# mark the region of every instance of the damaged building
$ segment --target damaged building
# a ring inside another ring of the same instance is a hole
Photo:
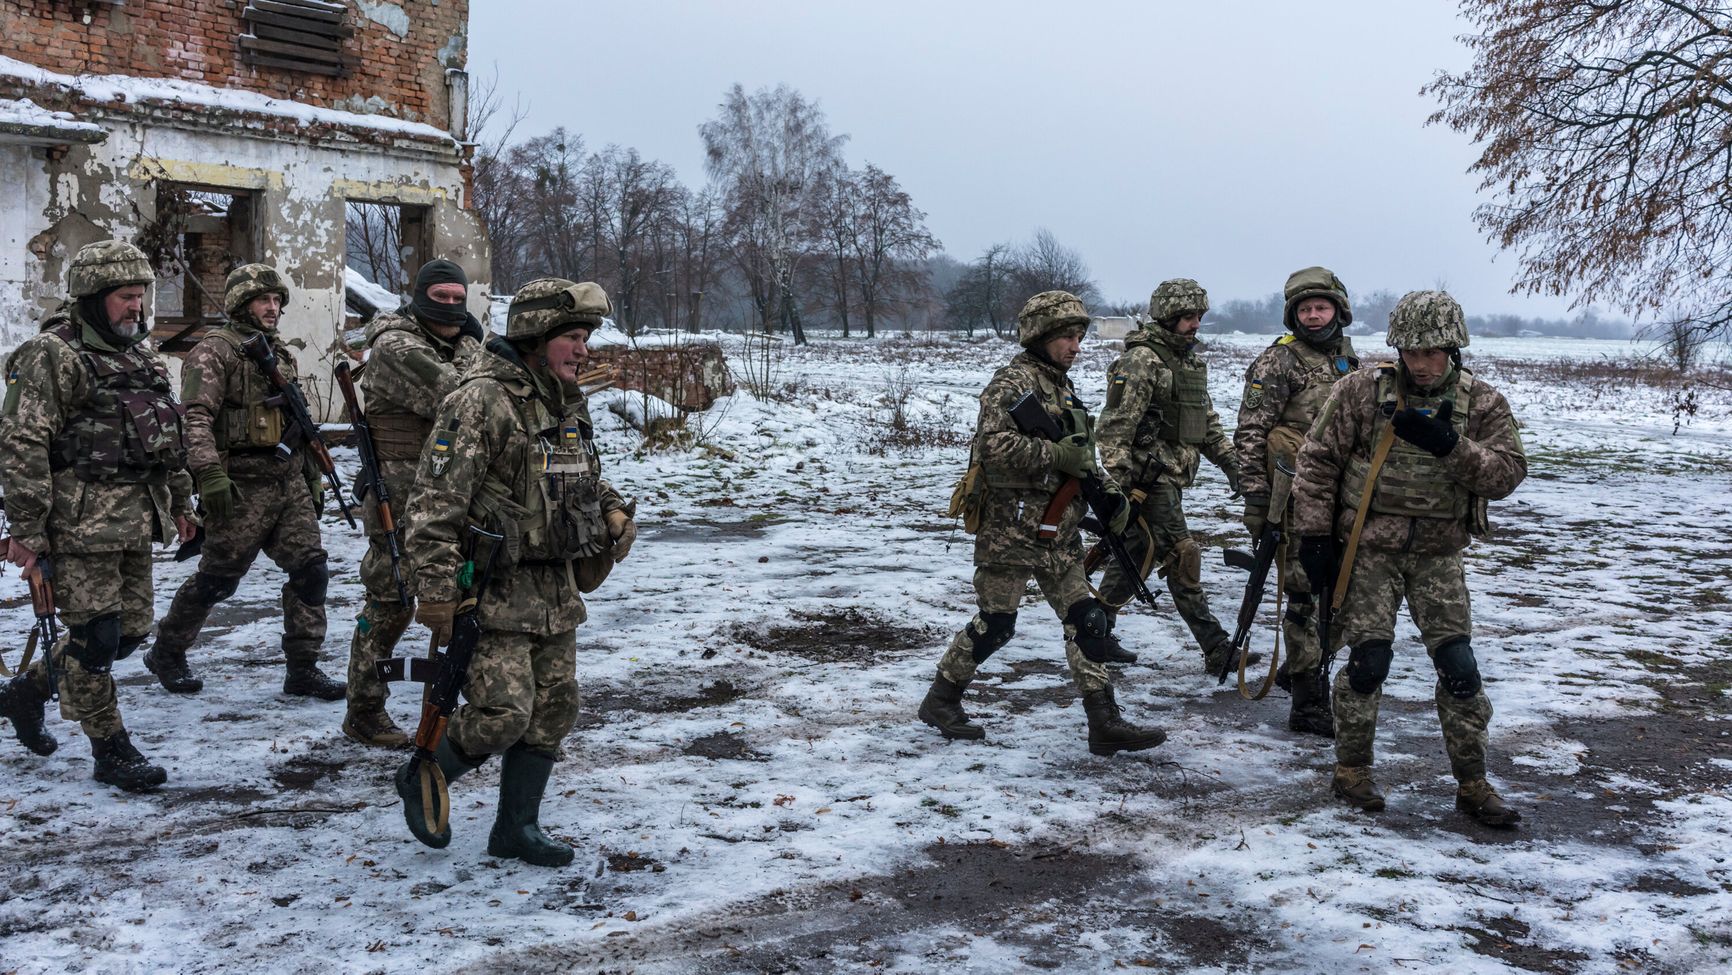
[[[472,312],[485,320],[490,262],[486,234],[469,204],[467,185],[467,0],[200,0],[0,0],[0,30],[7,39],[0,65],[0,255],[0,350],[16,347],[63,296],[69,258],[85,243],[116,236],[143,246],[157,267],[152,333],[163,350],[181,355],[221,314],[222,282],[229,268],[256,260],[281,270],[294,289],[282,326],[286,339],[302,341],[310,398],[330,416],[329,374],[338,354],[344,318],[346,217],[353,203],[388,206],[404,278],[434,257],[451,258],[471,275]]]

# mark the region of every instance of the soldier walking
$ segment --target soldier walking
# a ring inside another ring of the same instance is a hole
[[[144,305],[155,272],[141,250],[118,239],[81,247],[70,264],[69,299],[8,359],[3,417],[0,421],[0,468],[11,531],[5,558],[28,573],[51,561],[58,613],[67,630],[61,646],[41,647],[42,657],[0,688],[0,714],[9,719],[20,742],[37,755],[50,755],[59,744],[44,727],[43,710],[51,695],[50,663],[56,676],[62,716],[78,722],[91,743],[95,780],[129,791],[145,791],[166,781],[166,770],[147,761],[133,745],[120,715],[111,666],[143,643],[153,620],[152,544],[194,538],[182,408],[175,400],[165,364],[148,343]]]
[[[190,669],[186,655],[213,607],[233,594],[261,551],[288,575],[280,597],[284,622],[285,694],[337,701],[344,697],[344,683],[328,678],[318,667],[326,626],[325,604],[329,575],[317,517],[324,497],[320,474],[306,447],[298,442],[285,459],[277,451],[288,422],[282,408],[266,401],[276,395],[262,367],[241,350],[244,340],[261,333],[279,360],[283,378],[292,382],[298,374],[291,349],[279,338],[278,323],[289,298],[288,287],[276,270],[265,264],[247,264],[229,273],[225,290],[226,323],[208,333],[187,356],[182,368],[182,398],[187,410],[188,460],[198,487],[207,532],[197,570],[178,589],[143,662],[171,693],[196,693],[204,684]]]
[[[1189,531],[1183,508],[1183,492],[1194,482],[1202,456],[1221,469],[1236,493],[1239,470],[1232,445],[1224,433],[1207,390],[1207,364],[1195,353],[1196,336],[1209,305],[1206,292],[1195,280],[1180,278],[1162,282],[1150,296],[1148,323],[1127,337],[1125,353],[1108,369],[1108,392],[1099,423],[1100,458],[1109,476],[1128,491],[1138,522],[1129,533],[1127,548],[1146,573],[1158,563],[1178,611],[1201,648],[1207,673],[1219,672],[1234,648],[1210,608],[1201,584],[1202,550]],[[1133,595],[1133,582],[1116,562],[1108,564],[1100,591],[1111,624]],[[1133,663],[1137,657],[1112,641],[1113,660]]]
[[[577,718],[576,629],[588,616],[581,594],[600,582],[595,565],[607,566],[626,558],[637,531],[622,497],[602,478],[587,409],[576,384],[590,335],[612,308],[599,285],[546,277],[526,284],[511,300],[505,338],[491,337],[456,390],[439,405],[432,441],[423,449],[409,503],[407,552],[416,571],[417,620],[430,628],[436,646],[448,642],[458,606],[465,537],[470,524],[505,536],[505,552],[486,591],[475,595],[481,631],[463,697],[433,755],[447,783],[503,752],[499,806],[487,853],[552,867],[568,864],[574,851],[540,830],[539,811],[559,746]],[[425,844],[440,849],[450,843],[450,831],[431,832],[413,763],[405,763],[395,778],[409,829]]]
[[[1234,436],[1244,498],[1244,522],[1254,541],[1270,522],[1285,526],[1290,520],[1290,496],[1275,512],[1270,509],[1272,484],[1284,479],[1276,465],[1294,472],[1300,446],[1337,381],[1356,370],[1360,363],[1344,330],[1353,320],[1348,291],[1328,268],[1309,267],[1290,274],[1285,286],[1284,326],[1289,329],[1249,365]],[[1298,559],[1298,540],[1287,539],[1285,560],[1279,570],[1289,605],[1282,626],[1288,653],[1276,681],[1291,694],[1289,730],[1333,738],[1335,733],[1323,671],[1323,651],[1316,633],[1313,594]]]
[[[479,352],[486,332],[466,308],[468,278],[457,264],[440,258],[423,265],[417,274],[410,302],[397,313],[380,315],[367,325],[366,342],[370,352],[359,379],[381,477],[399,515],[404,512],[417,464],[432,431],[438,403],[458,385],[461,374]],[[344,735],[361,743],[392,747],[407,744],[407,737],[384,709],[388,690],[374,672],[376,661],[389,657],[412,617],[414,606],[402,603],[392,569],[392,560],[375,498],[369,498],[363,509],[369,544],[359,568],[367,599],[355,629],[349,657]],[[399,516],[395,526],[402,532],[407,526]],[[412,571],[406,562],[400,569],[407,577]]]
[[[965,714],[960,698],[981,664],[1012,638],[1019,606],[1031,577],[1063,624],[1066,662],[1084,702],[1090,752],[1101,755],[1152,748],[1166,740],[1164,731],[1132,725],[1121,717],[1104,661],[1109,623],[1101,604],[1089,593],[1079,529],[1086,504],[1078,497],[1065,508],[1048,537],[1042,538],[1043,513],[1066,480],[1097,472],[1092,426],[1086,408],[1075,396],[1068,375],[1091,319],[1081,301],[1066,291],[1046,291],[1029,299],[1018,316],[1018,336],[1024,351],[995,373],[982,395],[970,466],[978,469],[976,502],[979,522],[974,554],[977,615],[956,635],[939,662],[937,674],[918,710],[919,718],[949,739],[983,739],[986,733]],[[1021,431],[1012,418],[1011,407],[1031,392],[1067,435],[1057,443]],[[1108,481],[1119,502],[1108,529],[1122,533],[1131,507]]]
[[[1526,457],[1510,407],[1501,394],[1461,366],[1460,351],[1469,341],[1462,309],[1451,296],[1439,290],[1405,294],[1390,315],[1387,343],[1399,351],[1399,359],[1339,379],[1300,452],[1294,495],[1294,525],[1303,538],[1300,557],[1315,592],[1330,584],[1347,587],[1336,621],[1351,657],[1333,681],[1337,761],[1331,789],[1348,803],[1369,812],[1384,809],[1385,800],[1370,776],[1381,687],[1392,663],[1395,617],[1404,599],[1437,673],[1434,697],[1453,774],[1459,782],[1455,806],[1485,825],[1511,827],[1521,819],[1486,781],[1486,732],[1492,715],[1473,650],[1469,599],[1460,552],[1473,537],[1487,531],[1486,502],[1507,497],[1526,476]]]

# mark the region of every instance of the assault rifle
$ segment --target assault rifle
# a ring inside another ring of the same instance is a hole
[[[401,569],[402,553],[388,489],[380,468],[370,427],[357,395],[348,361],[340,361],[335,370],[335,377],[346,403],[361,462],[360,475],[364,481],[357,497],[364,498],[369,492],[373,497],[391,561],[392,576],[397,588],[401,606],[408,607],[411,603]]]
[[[15,674],[20,677],[33,659],[38,647],[42,648],[45,669],[52,700],[59,701],[54,654],[59,634],[53,585],[54,567],[52,559],[46,555],[39,555],[32,567],[23,571],[22,575],[28,585],[35,621]],[[10,539],[0,538],[0,548],[4,548]]]
[[[264,332],[255,332],[242,341],[241,350],[260,366],[277,394],[266,399],[264,404],[281,409],[289,424],[276,448],[279,460],[288,461],[297,446],[306,445],[331,487],[335,501],[350,528],[358,527],[346,498],[332,458],[318,425],[312,418],[298,383],[285,379],[276,356]]]
[[[1084,478],[1070,478],[1059,489],[1043,515],[1039,532],[1042,538],[1053,538],[1064,511],[1079,492],[1094,515],[1093,519],[1084,519],[1083,525],[1100,536],[1114,560],[1133,584],[1135,597],[1151,609],[1156,608],[1155,597],[1146,584],[1139,566],[1130,554],[1122,538],[1107,527],[1111,519],[1111,505],[1105,483],[1097,473]],[[1062,439],[1064,434],[1036,393],[1030,392],[1018,399],[1009,410],[1012,419],[1023,433],[1056,442]],[[1121,503],[1129,504],[1129,500],[1121,497]]]
[[[450,807],[446,781],[433,754],[458,703],[482,631],[477,610],[490,582],[499,551],[504,546],[505,537],[471,526],[467,558],[457,577],[461,591],[457,613],[453,616],[449,641],[443,654],[431,648],[428,658],[389,658],[375,663],[376,674],[385,682],[409,680],[427,684],[422,713],[414,738],[415,751],[410,761],[410,771],[419,776],[429,832],[440,833],[447,828]],[[485,545],[484,554],[475,550]]]
[[[1285,535],[1283,525],[1294,473],[1279,457],[1275,461],[1279,483],[1275,486],[1264,527],[1254,541],[1251,553],[1230,549],[1223,551],[1224,562],[1231,567],[1247,570],[1248,577],[1231,643],[1239,653],[1229,655],[1218,674],[1218,684],[1224,683],[1232,671],[1235,660],[1249,660],[1250,632],[1266,592],[1268,575],[1280,551]],[[1280,593],[1277,597],[1277,614],[1279,618]]]

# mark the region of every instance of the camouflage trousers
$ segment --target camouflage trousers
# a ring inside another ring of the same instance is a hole
[[[290,663],[312,663],[318,661],[326,633],[325,594],[328,579],[325,552],[309,489],[298,468],[291,468],[272,480],[235,476],[237,496],[231,516],[225,519],[205,517],[206,538],[197,570],[178,590],[158,629],[157,648],[182,653],[195,642],[212,606],[233,592],[261,551],[290,577],[280,592],[284,623],[283,654]]]
[[[1340,614],[1343,636],[1348,647],[1393,642],[1395,618],[1404,600],[1431,658],[1448,642],[1472,635],[1469,598],[1460,553],[1422,555],[1361,549],[1354,564],[1349,590]],[[1449,693],[1440,678],[1434,696],[1452,772],[1462,783],[1484,777],[1488,728],[1493,708],[1483,689],[1464,699]],[[1336,673],[1333,688],[1337,759],[1341,765],[1366,766],[1373,764],[1376,723],[1382,686],[1365,695],[1352,688],[1345,666]]]
[[[66,630],[84,626],[97,618],[119,614],[121,623],[121,656],[127,655],[148,636],[152,622],[154,593],[150,550],[145,549],[93,554],[62,554],[53,556],[55,600],[59,621]],[[64,652],[69,634],[64,633],[56,648],[37,647],[37,656],[23,677],[41,697],[48,697],[47,655],[53,652],[62,718],[79,722],[84,733],[95,740],[124,731],[112,673],[88,671],[78,659]]]
[[[1285,557],[1279,566],[1282,587],[1287,603],[1282,622],[1283,651],[1286,655],[1279,668],[1282,674],[1300,674],[1318,670],[1322,665],[1323,651],[1318,638],[1315,601],[1303,568],[1298,559],[1299,539],[1294,536],[1286,538]]]
[[[985,625],[980,614],[1016,613],[1030,579],[1034,580],[1055,614],[1062,620],[1070,607],[1091,595],[1079,560],[1065,559],[1056,565],[1034,566],[980,565],[976,569],[973,580],[979,612],[967,627],[957,633],[938,664],[939,673],[952,682],[965,685],[972,680],[979,665],[973,656],[970,630],[984,631]],[[1105,665],[1086,659],[1075,641],[1075,627],[1067,624],[1064,628],[1066,662],[1078,690],[1084,694],[1110,687],[1110,678]]]
[[[1200,579],[1202,552],[1189,530],[1183,510],[1181,489],[1169,483],[1157,482],[1134,512],[1126,537],[1128,553],[1139,566],[1159,569],[1176,608],[1204,654],[1226,644],[1229,638],[1209,607]],[[1133,600],[1134,587],[1129,575],[1109,559],[1100,589],[1102,603],[1114,613]]]
[[[370,499],[362,506],[362,515],[368,535],[368,547],[358,567],[366,598],[352,638],[347,673],[347,699],[351,705],[380,704],[389,696],[388,686],[378,679],[374,667],[376,661],[390,657],[413,616],[413,595],[408,606],[403,605],[392,569],[390,552],[375,503]],[[385,461],[383,465],[400,548],[406,536],[405,510],[409,486],[413,475],[412,465],[403,462]],[[405,553],[398,568],[407,586],[412,586],[415,580]]]
[[[461,751],[476,758],[503,752],[520,742],[527,747],[556,755],[563,739],[576,723],[581,700],[575,676],[576,638],[573,629],[546,635],[487,629],[482,632],[463,693],[465,702],[453,714],[447,732]]]

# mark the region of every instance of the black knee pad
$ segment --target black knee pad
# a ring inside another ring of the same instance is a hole
[[[311,606],[323,606],[326,600],[329,578],[327,559],[322,557],[290,573],[288,581],[293,592],[302,603]]]
[[[1302,627],[1312,625],[1314,618],[1314,609],[1311,597],[1307,595],[1302,597],[1292,596],[1284,615],[1286,622]]]
[[[120,614],[116,613],[99,616],[84,624],[69,626],[65,652],[80,662],[85,670],[92,673],[108,673],[119,653],[122,641]]]
[[[212,575],[200,570],[194,574],[192,581],[192,594],[203,606],[210,607],[233,595],[242,579],[238,576],[222,576]]]
[[[1481,691],[1482,683],[1469,637],[1459,637],[1446,642],[1434,652],[1434,662],[1442,687],[1456,698],[1464,699],[1473,697]]]
[[[134,636],[123,636],[120,641],[116,659],[127,659],[143,642],[149,634],[143,634]]]
[[[968,629],[972,644],[972,657],[977,664],[981,663],[1008,642],[1014,633],[1017,615],[1015,611],[1007,613],[982,613],[978,615],[975,624]]]
[[[1075,641],[1086,659],[1099,663],[1105,662],[1107,658],[1107,637],[1111,630],[1111,624],[1099,601],[1090,597],[1078,601],[1068,609],[1063,621],[1067,625],[1073,626],[1076,632]]]
[[[1393,657],[1393,646],[1389,641],[1370,641],[1351,647],[1349,660],[1345,672],[1351,687],[1356,693],[1367,694],[1375,693],[1388,676]]]

